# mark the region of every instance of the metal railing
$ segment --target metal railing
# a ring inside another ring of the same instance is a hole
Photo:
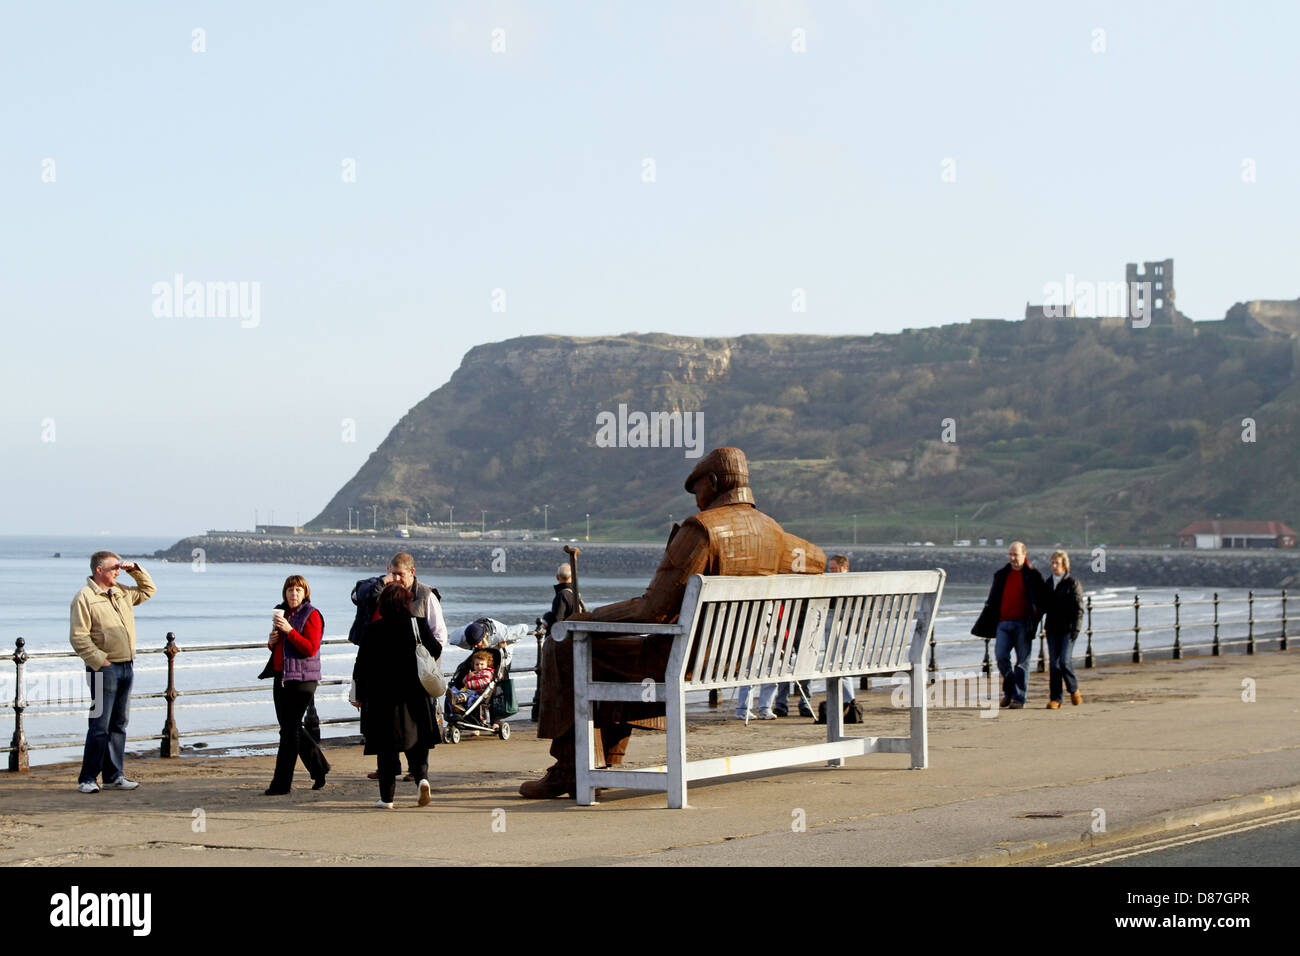
[[[1149,652],[1169,650],[1171,659],[1183,659],[1188,651],[1208,649],[1211,656],[1220,656],[1225,648],[1243,646],[1246,654],[1253,656],[1262,640],[1276,640],[1280,651],[1288,650],[1287,589],[1277,593],[1259,596],[1252,590],[1243,598],[1221,598],[1216,591],[1210,599],[1185,601],[1176,592],[1172,601],[1142,601],[1141,592],[1135,593],[1131,605],[1118,603],[1094,606],[1093,597],[1087,596],[1085,607],[1085,627],[1079,636],[1086,636],[1084,668],[1093,668],[1101,655],[1094,647],[1094,637],[1098,635],[1133,633],[1132,649],[1107,651],[1105,656],[1141,663]],[[955,645],[976,641],[984,641],[984,655],[980,667],[985,675],[991,675],[992,663],[989,652],[991,639],[973,636],[939,642],[932,634],[929,644],[929,662],[927,667],[932,681],[939,668],[937,645]],[[1221,607],[1246,604],[1246,619],[1230,623],[1247,628],[1245,636],[1229,639],[1221,636],[1221,629],[1225,624],[1220,615]],[[1132,624],[1127,626],[1095,627],[1093,623],[1094,610],[1120,610],[1132,606]],[[1184,608],[1204,605],[1213,609],[1211,620],[1186,623],[1182,620]],[[1158,624],[1143,623],[1142,610],[1151,611],[1158,608],[1172,608],[1172,620]],[[1258,617],[1255,612],[1256,600],[1278,601],[1279,609],[1278,617]],[[1040,643],[1036,671],[1043,674],[1047,669],[1045,628],[1040,627],[1036,635]],[[1189,643],[1183,639],[1183,632],[1192,628],[1204,628],[1210,630],[1209,641]],[[1158,633],[1167,632],[1172,639],[1170,644],[1151,646],[1150,632]],[[1278,624],[1277,633],[1257,634],[1256,626]],[[1144,633],[1148,642],[1145,650],[1143,644]],[[946,616],[941,614],[935,620],[941,620]]]
[[[182,697],[271,692],[271,682],[239,687],[179,689],[176,682],[175,656],[183,650],[186,654],[266,649],[266,643],[196,645],[183,648],[177,644],[174,632],[168,632],[163,647],[137,649],[137,656],[163,654],[167,659],[167,686],[163,692],[130,694],[132,700],[166,700],[167,714],[160,734],[126,737],[128,743],[158,741],[161,758],[179,757],[181,751],[180,738],[185,737],[211,736],[279,730],[279,724],[269,724],[180,732],[176,720],[175,702]],[[16,672],[15,696],[11,704],[14,715],[14,730],[8,747],[0,748],[0,752],[8,752],[8,770],[22,773],[29,769],[29,752],[38,749],[63,749],[81,746],[84,737],[33,744],[27,742],[24,724],[24,713],[31,705],[25,695],[25,672],[28,661],[44,659],[81,660],[73,651],[28,652],[24,638],[17,637],[12,658]],[[320,726],[358,723],[358,716],[320,719],[313,703],[304,718],[304,727],[318,742],[321,738]],[[83,696],[41,699],[41,705],[83,705],[88,702]],[[340,679],[321,679],[317,687],[346,685],[351,681]],[[321,646],[351,646],[345,638],[322,640]],[[531,632],[537,642],[539,661],[543,635],[539,629]],[[530,668],[511,668],[512,673],[537,673],[537,665]]]
[[[1094,605],[1092,596],[1086,598],[1084,668],[1093,668],[1103,655],[1094,648],[1094,638],[1099,635],[1133,633],[1132,649],[1105,652],[1105,656],[1141,662],[1148,653],[1168,650],[1172,659],[1182,659],[1188,651],[1208,650],[1211,656],[1220,656],[1227,647],[1243,646],[1246,654],[1255,654],[1261,641],[1277,641],[1278,650],[1288,650],[1287,590],[1259,597],[1252,589],[1245,598],[1221,599],[1216,591],[1209,600],[1185,601],[1176,593],[1172,601],[1142,601],[1140,591],[1133,596],[1131,626],[1094,627],[1093,611],[1117,611],[1131,606],[1127,604]],[[163,647],[139,649],[138,655],[164,654],[168,660],[167,688],[160,693],[132,694],[132,700],[162,699],[167,701],[167,715],[160,734],[127,738],[128,742],[158,741],[161,757],[179,757],[181,738],[279,730],[278,723],[180,733],[176,720],[175,703],[179,698],[270,691],[269,683],[240,687],[180,689],[176,686],[175,657],[182,649],[170,631]],[[29,769],[29,750],[79,747],[81,738],[29,745],[24,732],[24,712],[29,705],[24,696],[24,670],[29,659],[80,659],[71,651],[28,653],[23,638],[18,637],[12,657],[17,677],[13,702],[14,730],[9,746],[0,750],[9,754],[8,770],[21,772]],[[931,633],[927,670],[931,683],[940,675],[939,649],[983,640],[982,673],[991,676],[990,638],[968,637],[940,641]],[[1220,609],[1233,604],[1246,604],[1246,619],[1230,623],[1247,627],[1244,637],[1223,638]],[[321,725],[357,723],[357,716],[320,720],[313,705],[304,720],[305,729],[319,741]],[[265,643],[197,645],[183,649],[186,654],[265,649]],[[1185,624],[1182,611],[1192,606],[1210,606],[1213,610],[1210,620]],[[1172,621],[1144,625],[1141,612],[1160,608],[1173,608]],[[1256,600],[1279,601],[1278,617],[1257,617],[1255,611]],[[1183,631],[1200,627],[1210,630],[1209,641],[1187,643]],[[1038,673],[1047,671],[1045,633],[1039,629]],[[1170,644],[1152,646],[1150,635],[1166,632],[1172,637]],[[85,704],[84,697],[41,701],[45,704]],[[543,632],[540,626],[533,631],[540,661]],[[1277,633],[1257,634],[1257,626],[1278,624]],[[935,621],[970,618],[966,615],[939,613]],[[348,645],[346,638],[323,640],[321,646]],[[347,680],[321,680],[317,686],[343,685]],[[717,691],[709,692],[709,706],[718,706]],[[868,677],[860,680],[861,690],[871,689]],[[538,665],[517,672],[537,674]]]

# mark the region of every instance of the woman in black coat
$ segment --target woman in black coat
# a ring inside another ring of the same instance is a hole
[[[1051,575],[1044,580],[1046,618],[1044,628],[1048,644],[1050,671],[1048,709],[1059,709],[1062,702],[1062,689],[1068,690],[1072,705],[1082,704],[1082,700],[1072,662],[1073,647],[1083,623],[1084,613],[1084,598],[1082,586],[1069,572],[1070,565],[1067,553],[1059,549],[1051,555]]]
[[[380,618],[367,624],[354,666],[355,704],[361,711],[361,730],[365,738],[365,753],[376,755],[381,795],[375,806],[392,810],[396,780],[401,768],[398,754],[404,751],[413,776],[418,782],[419,806],[427,806],[431,799],[431,788],[427,776],[428,753],[441,739],[432,701],[418,679],[414,647],[418,638],[436,660],[442,649],[422,619],[413,618],[409,610],[411,592],[395,582],[384,587],[378,602]]]

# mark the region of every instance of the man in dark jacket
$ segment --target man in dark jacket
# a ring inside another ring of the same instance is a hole
[[[357,610],[348,638],[351,643],[360,645],[366,625],[377,618],[378,599],[383,588],[392,583],[398,583],[411,592],[410,614],[425,623],[442,649],[448,644],[448,634],[441,608],[441,596],[437,589],[417,580],[412,555],[399,551],[389,562],[385,575],[357,581],[352,592],[351,599]]]
[[[971,633],[983,638],[995,638],[995,656],[1002,681],[1001,708],[1022,709],[1026,698],[1029,662],[1033,636],[1042,615],[1044,584],[1041,574],[1027,563],[1025,543],[1014,540],[1009,547],[1009,563],[996,572],[986,603]],[[1011,663],[1011,652],[1014,647],[1016,654],[1015,668]]]
[[[578,601],[572,586],[572,571],[568,563],[558,565],[556,575],[557,583],[554,587],[555,594],[550,611],[542,617],[548,634],[551,628],[555,623],[569,619],[579,610]]]

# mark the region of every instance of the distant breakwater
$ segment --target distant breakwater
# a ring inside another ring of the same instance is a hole
[[[197,560],[220,562],[383,568],[396,551],[408,551],[415,557],[417,568],[551,574],[566,557],[561,541],[406,539],[380,535],[366,537],[223,534],[188,537],[154,554],[152,558],[187,563]],[[1273,589],[1300,586],[1300,553],[1294,550],[1219,551],[1111,548],[1104,551],[1105,571],[1093,571],[1094,555],[1081,549],[1070,551],[1072,570],[1088,590],[1109,587],[1184,587]],[[984,585],[1006,560],[1004,548],[959,548],[833,545],[824,546],[828,554],[843,553],[850,556],[852,571],[945,568],[950,583]],[[663,552],[663,543],[578,543],[580,572],[612,576],[645,575],[648,582]],[[1046,573],[1051,549],[1030,546],[1030,562]]]

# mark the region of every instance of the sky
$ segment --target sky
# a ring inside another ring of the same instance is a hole
[[[0,15],[0,374],[0,534],[182,534],[311,519],[411,407],[446,381],[472,346],[528,334],[868,334],[1021,314],[1053,284],[1120,281],[1125,262],[1174,258],[1179,309],[1196,320],[1217,319],[1236,301],[1298,297],[1296,220],[1300,204],[1300,67],[1294,54],[1300,7],[1286,3],[590,2],[9,4]]]

